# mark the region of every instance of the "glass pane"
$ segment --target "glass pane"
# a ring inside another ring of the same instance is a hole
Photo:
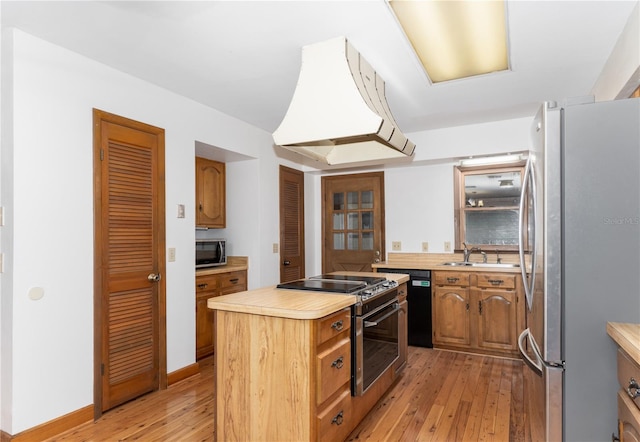
[[[363,212],[362,215],[362,229],[366,230],[370,230],[373,229],[373,212]]]
[[[334,240],[333,249],[336,250],[344,250],[345,248],[344,234],[342,233],[335,233],[333,234]]]
[[[466,232],[466,243],[472,245],[518,245],[518,222],[519,224],[518,210],[496,210],[490,211],[474,210],[470,210],[465,212]]]
[[[344,213],[334,213],[333,216],[333,229],[336,230],[344,230]]]
[[[361,193],[361,208],[366,209],[372,209],[373,207],[373,191],[364,191],[362,192]]]
[[[359,237],[358,233],[348,233],[348,249],[351,250],[359,250]]]
[[[493,173],[469,175],[465,175],[465,207],[508,207],[518,206],[519,202],[522,184],[520,171],[506,171],[502,172],[498,171]]]
[[[344,194],[342,193],[335,193],[337,194],[333,194],[333,210],[337,211],[344,210]]]
[[[350,212],[347,214],[348,218],[348,225],[347,229],[350,230],[355,230],[359,229],[359,213],[357,212]]]
[[[374,246],[373,237],[373,232],[363,232],[362,235],[362,250],[373,250]]]
[[[347,195],[347,208],[350,209],[357,209],[359,208],[358,197],[358,192],[348,192]]]

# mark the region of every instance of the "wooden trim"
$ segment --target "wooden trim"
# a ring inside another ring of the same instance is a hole
[[[189,365],[170,373],[167,375],[168,385],[170,386],[178,382],[200,373],[200,367],[198,363],[194,363]]]
[[[93,404],[82,408],[52,420],[26,430],[13,436],[10,436],[3,432],[1,441],[24,442],[30,442],[48,439],[82,424],[89,422],[93,420],[94,408]],[[9,439],[4,438],[8,435]]]

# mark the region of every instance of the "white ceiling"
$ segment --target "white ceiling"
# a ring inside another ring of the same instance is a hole
[[[39,2],[2,0],[0,14],[3,26],[12,26],[190,98],[270,132],[277,128],[285,114],[294,91],[299,71],[302,46],[344,35],[385,81],[387,100],[400,129],[405,133],[423,130],[533,115],[540,102],[589,94],[637,1],[508,1],[508,14],[512,71],[437,85],[429,84],[384,0],[336,1],[139,1],[101,1]]]

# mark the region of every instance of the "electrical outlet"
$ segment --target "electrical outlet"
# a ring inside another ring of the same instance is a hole
[[[174,248],[168,248],[168,261],[171,262],[175,262],[176,258],[176,249]]]
[[[422,242],[422,252],[428,252],[428,242]]]
[[[445,241],[447,242],[444,242],[444,251],[447,252],[451,252],[451,243],[449,241]]]
[[[395,251],[401,251],[401,242],[399,241],[393,241],[392,244],[392,250]]]

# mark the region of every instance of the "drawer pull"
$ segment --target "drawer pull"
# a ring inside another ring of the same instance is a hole
[[[342,424],[344,419],[343,415],[343,411],[342,410],[332,419],[331,424],[341,425]]]
[[[201,283],[200,285],[199,283],[197,287],[200,289],[204,289],[209,286],[208,285],[207,283]]]
[[[489,279],[488,282],[493,285],[502,285],[504,282],[504,280],[498,279]]]
[[[446,279],[448,283],[454,283],[460,280],[458,279],[460,278],[454,277],[447,277]]]
[[[336,331],[340,331],[343,329],[344,325],[343,320],[340,320],[333,323],[332,322],[331,328],[335,329]]]
[[[236,284],[239,280],[238,278],[234,278],[229,281],[233,284]]]
[[[343,356],[341,356],[332,362],[331,367],[336,367],[334,368],[340,369],[342,368],[344,364],[343,360]]]
[[[637,381],[633,378],[630,378],[629,385],[627,389],[627,392],[630,398],[633,399],[640,397],[640,386]]]

